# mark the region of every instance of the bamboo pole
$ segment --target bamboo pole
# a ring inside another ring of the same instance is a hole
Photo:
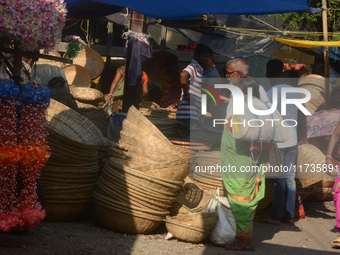
[[[329,77],[329,50],[327,46],[324,46],[324,69],[325,85],[325,89],[326,95],[325,99],[326,101],[327,109],[330,109],[330,101],[329,94],[330,90]],[[323,10],[322,13],[323,33],[323,37],[324,41],[328,41],[328,34],[327,15],[327,2],[326,0],[322,0],[322,6]]]

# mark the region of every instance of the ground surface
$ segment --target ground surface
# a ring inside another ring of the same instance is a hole
[[[275,226],[263,224],[256,220],[254,227],[254,240],[255,252],[235,252],[227,251],[223,248],[214,246],[208,243],[196,244],[186,243],[173,239],[168,241],[164,239],[166,232],[165,226],[159,227],[153,234],[147,235],[128,235],[114,232],[103,228],[99,225],[93,212],[89,212],[80,222],[65,223],[43,222],[35,231],[22,235],[4,234],[0,233],[0,254],[9,255],[18,254],[22,255],[26,254],[41,255],[58,254],[68,255],[72,254],[76,255],[91,254],[115,254],[119,255],[130,254],[150,254],[154,255],[163,254],[213,255],[236,254],[329,254],[340,253],[340,249],[335,249],[331,247],[331,241],[338,236],[335,226],[335,209],[331,197],[329,200],[322,203],[305,202],[306,218],[300,220],[296,223],[296,227],[285,225]]]

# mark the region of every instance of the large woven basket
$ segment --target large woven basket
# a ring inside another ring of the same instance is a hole
[[[328,169],[324,169],[325,163],[325,156],[318,148],[311,144],[304,144],[299,146],[298,146],[297,169],[297,176],[298,177],[303,189],[304,188],[308,187],[320,181],[324,178],[328,178],[328,175],[325,173]],[[321,167],[320,169],[317,169],[317,165]]]
[[[98,146],[104,142],[104,138],[100,130],[89,120],[85,117],[64,105],[52,99],[51,100],[50,105],[47,110],[47,114],[48,128],[66,137],[71,141],[75,143],[90,146]]]
[[[36,76],[40,79],[43,84],[48,84],[48,83],[52,78],[57,77],[63,77],[66,81],[66,78],[62,67],[62,63],[60,62],[42,58],[39,58],[39,59],[36,63],[32,68],[32,73],[36,73]],[[46,54],[50,56],[60,57],[60,54],[56,51],[54,50],[49,52]]]
[[[308,187],[308,188],[312,188],[312,191],[311,191],[309,196],[305,199],[308,201],[319,202],[325,201],[333,191],[333,187],[335,180],[334,178],[324,178],[318,182]]]
[[[85,109],[87,110],[80,109],[76,109],[77,113],[78,112],[89,119],[91,122],[95,124],[98,129],[102,132],[103,136],[107,136],[108,118],[109,116],[106,110],[102,108],[97,108],[99,109]]]
[[[134,234],[145,234],[150,232],[156,228],[160,225],[162,220],[165,216],[165,213],[157,212],[152,210],[140,209],[137,207],[133,206],[110,199],[94,191],[93,196],[94,208],[97,216],[102,226],[117,231],[125,233]]]
[[[210,192],[202,190],[194,189],[190,189],[192,190],[185,191],[178,194],[176,200],[171,209],[171,215],[183,214],[188,213],[199,213],[204,212],[209,203],[210,200],[212,196],[212,192]]]
[[[75,64],[84,67],[89,73],[92,80],[98,77],[102,72],[104,68],[104,62],[100,54],[94,50],[90,48],[86,47],[83,47],[80,52],[73,60],[73,64]]]
[[[102,92],[96,89],[92,88],[78,87],[70,86],[70,91],[74,99],[81,101],[95,101],[104,100],[104,96]]]
[[[131,189],[137,192],[150,194],[155,197],[163,199],[166,197],[173,202],[176,198],[177,193],[152,186],[147,182],[143,182],[143,180],[139,181],[141,182],[137,182],[132,178],[128,178],[120,173],[111,168],[107,168],[106,164],[103,171],[104,172],[103,177],[107,179],[112,183],[119,185],[118,183],[122,184],[123,183],[124,184],[124,188],[126,191]]]
[[[117,181],[113,182],[105,178],[101,178],[97,183],[96,192],[116,200],[122,202],[135,206],[146,209],[150,209],[158,211],[168,211],[168,208],[170,208],[172,201],[166,197],[162,199],[156,197],[150,192],[139,193],[132,189],[127,189],[124,182]]]
[[[172,217],[173,216],[167,216],[165,222],[166,220],[166,228],[172,235],[178,239],[189,242],[198,243],[204,240],[209,234],[211,230],[214,226],[216,222],[216,213],[193,213],[191,214],[183,214]]]
[[[305,105],[306,109],[311,113],[313,114],[318,107],[325,102],[326,92],[325,93],[326,82],[325,78],[319,75],[313,74],[307,76],[300,79],[299,78],[298,86],[307,89],[311,92],[311,98]],[[327,83],[329,87],[329,94],[332,90],[331,86]]]
[[[81,66],[73,64],[74,65],[68,65],[63,67],[63,70],[68,84],[72,84],[73,86],[80,87],[90,87],[91,85],[91,76],[87,69]]]
[[[313,87],[318,88],[325,91],[325,78],[319,75],[315,74],[311,74],[309,75],[308,75],[299,79],[298,84],[297,86],[300,87],[309,86]]]
[[[177,193],[180,189],[184,182],[185,181],[175,181],[163,178],[152,176],[125,166],[120,165],[110,160],[109,160],[106,167],[109,167],[106,169],[112,169],[112,171],[118,171],[122,177],[128,180],[134,181],[139,184],[145,185],[149,185],[149,186],[163,191]]]
[[[79,200],[80,199],[68,200],[69,201],[61,200],[56,200],[58,199],[53,200],[47,199],[47,203],[46,216],[44,220],[49,221],[58,221],[67,222],[74,221],[78,220],[81,216],[83,216],[90,207],[91,203],[91,199]]]
[[[133,106],[131,106],[128,112],[127,119],[129,121],[133,124],[138,127],[142,130],[147,130],[154,136],[158,138],[160,142],[166,144],[170,147],[174,147],[168,139],[161,133],[157,127],[156,127],[144,116]]]

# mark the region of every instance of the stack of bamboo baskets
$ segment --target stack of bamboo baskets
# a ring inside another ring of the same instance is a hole
[[[327,82],[327,87],[328,85],[328,81],[323,77],[319,75],[314,74],[310,74],[310,75],[304,77],[298,80],[298,87],[300,87],[308,90],[311,94],[311,98],[305,105],[306,109],[312,114],[316,111],[319,106],[325,102],[326,94],[326,80]],[[329,92],[330,93],[331,91],[331,86]]]
[[[175,200],[177,194],[182,187],[184,178],[188,175],[190,162],[188,158],[182,156],[165,136],[135,108],[131,107],[123,123],[123,127],[119,144],[124,150],[116,148],[111,148],[109,154],[112,156],[105,166],[102,175],[99,179],[93,194],[95,211],[100,221],[103,226],[120,232],[138,234],[147,233],[158,227],[170,210],[172,204]]]
[[[106,107],[104,103],[105,101],[103,93],[98,90],[93,88],[89,88],[79,87],[70,86],[70,91],[75,101],[74,111],[75,110],[86,117],[94,123],[102,133],[106,137],[108,119],[108,115]]]
[[[71,221],[76,220],[84,214],[89,207],[91,203],[92,192],[96,183],[98,171],[98,150],[104,139],[101,133],[91,121],[64,105],[52,99],[47,113],[48,129],[48,143],[52,153],[50,158],[43,169],[40,180],[46,192],[47,204],[47,220],[54,221]]]

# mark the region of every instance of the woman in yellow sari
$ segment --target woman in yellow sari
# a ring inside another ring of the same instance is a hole
[[[236,221],[237,227],[236,238],[233,245],[227,245],[225,249],[234,250],[254,250],[252,243],[252,237],[253,221],[257,205],[264,196],[265,190],[264,170],[263,166],[266,166],[269,160],[268,151],[270,144],[259,146],[252,144],[248,141],[244,141],[236,139],[232,136],[231,130],[231,126],[227,124],[223,133],[221,145],[221,168],[224,166],[231,171],[221,172],[226,194],[229,200],[230,206]],[[246,96],[247,88],[252,87],[254,96],[259,97],[258,84],[253,78],[241,78],[238,85]],[[227,112],[228,124],[232,115],[230,108]],[[252,171],[249,169],[255,169],[258,171]]]

